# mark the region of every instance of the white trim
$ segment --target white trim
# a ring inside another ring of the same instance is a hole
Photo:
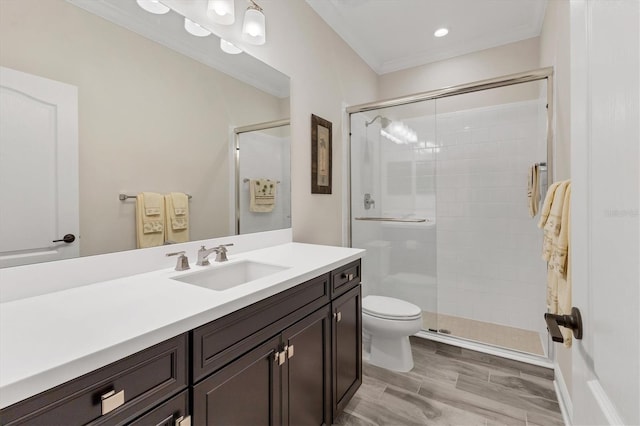
[[[573,405],[569,391],[558,363],[556,362],[554,366],[554,386],[563,418],[564,423],[568,426],[572,426],[573,409]]]
[[[492,355],[512,360],[526,363],[551,369],[555,369],[552,361],[543,357],[502,348],[467,340],[458,337],[420,331],[415,336],[451,345]]]
[[[350,128],[350,115],[347,111],[348,105],[342,101],[342,125],[341,129],[342,141],[342,183],[342,210],[341,208],[342,219],[341,242],[343,247],[350,247],[350,241],[349,235],[350,229],[350,205],[351,201],[350,186],[351,181],[350,176],[351,171],[350,166],[350,147],[351,143]]]
[[[597,379],[587,381],[587,384],[595,400],[600,408],[600,410],[607,420],[609,425],[623,425],[625,424],[623,420],[605,391]]]

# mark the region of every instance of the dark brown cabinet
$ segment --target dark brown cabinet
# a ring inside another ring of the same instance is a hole
[[[333,322],[332,340],[333,386],[332,399],[333,412],[337,414],[341,412],[360,386],[362,381],[362,346],[361,311],[361,289],[359,284],[332,302]]]
[[[49,390],[8,407],[0,411],[0,424],[5,425],[103,425],[121,425],[129,423],[150,410],[160,403],[188,386],[188,337],[186,333],[168,340]]]
[[[328,305],[287,328],[283,332],[242,356],[196,385],[193,393],[195,425],[234,425],[238,426],[279,425],[322,425],[331,423],[330,398],[330,310]]]
[[[192,425],[289,425],[293,426],[330,425],[360,386],[362,377],[361,352],[361,322],[360,259],[349,264],[289,289],[83,376],[0,410],[0,424],[5,425],[73,425],[80,424],[180,426]]]

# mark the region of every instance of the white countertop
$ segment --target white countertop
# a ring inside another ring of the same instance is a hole
[[[191,270],[178,272],[170,268],[83,286],[0,304],[0,409],[101,367],[306,281],[359,258],[365,250],[295,243],[289,243],[272,247],[236,254],[229,252],[229,262],[248,260],[284,266],[288,269],[221,292],[177,281],[170,278],[202,270],[226,265],[212,262],[211,266],[203,267],[192,265]]]

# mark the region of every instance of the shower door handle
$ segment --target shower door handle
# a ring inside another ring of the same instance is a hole
[[[580,312],[578,308],[572,307],[570,315],[560,315],[545,313],[544,316],[547,326],[547,328],[552,337],[552,340],[556,342],[563,343],[564,339],[559,327],[560,326],[573,330],[573,334],[576,339],[582,339],[583,333],[583,326]]]
[[[431,221],[429,219],[421,218],[404,218],[382,217],[356,217],[355,220],[360,221],[374,221],[395,222],[418,223]]]

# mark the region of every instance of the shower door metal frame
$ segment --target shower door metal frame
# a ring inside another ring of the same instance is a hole
[[[233,129],[234,135],[235,159],[235,235],[240,235],[240,185],[241,183],[239,173],[240,175],[240,143],[239,145],[240,134],[245,133],[282,127],[290,125],[290,118],[278,120],[237,127]]]
[[[547,67],[468,83],[390,99],[346,107],[346,111],[349,116],[348,124],[347,155],[348,208],[348,246],[352,247],[352,211],[351,204],[352,200],[351,161],[351,115],[357,113],[404,105],[480,91],[547,79],[547,157],[546,161],[547,167],[547,181],[549,186],[553,181],[553,76],[553,67]]]

